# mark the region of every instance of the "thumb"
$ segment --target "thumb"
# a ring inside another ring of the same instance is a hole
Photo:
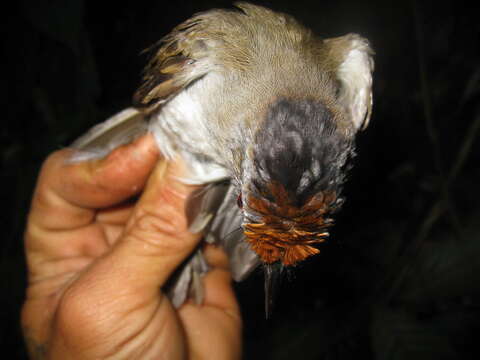
[[[187,177],[188,172],[185,165],[181,159],[169,162],[159,162],[149,179],[144,192],[138,202],[127,224],[123,235],[119,242],[118,249],[115,249],[123,268],[128,269],[129,276],[134,285],[150,288],[154,291],[158,291],[158,286],[163,286],[173,272],[193,250],[201,238],[201,234],[192,234],[189,230],[189,225],[187,219],[187,204],[190,198],[199,187],[182,183],[181,178]]]
[[[198,187],[182,183],[179,179],[189,176],[186,167],[180,160],[170,162],[162,161],[157,164],[148,181],[143,194],[138,201],[128,221],[124,231],[110,252],[96,262],[82,277],[82,284],[88,284],[90,297],[108,299],[111,294],[115,294],[115,298],[121,297],[126,302],[136,303],[132,298],[142,299],[159,297],[159,288],[164,285],[172,273],[193,250],[201,238],[201,234],[193,234],[189,232],[186,214],[187,206],[187,201]],[[116,304],[121,307],[120,303]]]
[[[61,310],[58,317],[59,327],[66,335],[71,327],[75,325],[74,337],[61,340],[73,347],[88,344],[92,348],[97,344],[114,344],[121,336],[135,334],[145,330],[145,324],[150,324],[154,314],[169,308],[168,302],[160,301],[165,298],[159,290],[165,283],[175,269],[188,255],[200,241],[201,235],[189,233],[186,215],[187,201],[197,187],[184,184],[179,180],[188,176],[185,166],[181,161],[170,162],[162,161],[157,164],[148,181],[144,192],[138,201],[126,226],[124,231],[109,253],[97,259],[69,288],[63,296]],[[130,338],[125,344],[135,343]],[[129,324],[126,329],[127,318]],[[165,317],[166,321],[171,318]]]

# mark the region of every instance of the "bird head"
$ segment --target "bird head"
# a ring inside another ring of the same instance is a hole
[[[316,245],[324,241],[333,222],[331,215],[338,210],[342,202],[341,192],[345,177],[347,160],[353,153],[353,142],[339,129],[337,116],[326,105],[314,100],[295,100],[281,99],[270,106],[265,118],[257,131],[249,156],[245,180],[238,201],[244,212],[243,228],[248,242],[265,264],[278,262],[285,266],[291,266],[319,252]]]
[[[247,152],[244,162],[243,180],[237,201],[243,212],[243,228],[247,243],[263,262],[265,274],[265,299],[267,317],[271,311],[275,290],[283,268],[293,266],[311,256],[319,253],[318,245],[326,240],[329,234],[329,229],[333,224],[332,216],[340,207],[343,201],[342,188],[348,168],[348,159],[354,155],[354,147],[352,139],[342,127],[342,113],[317,100],[301,99],[303,100],[281,99],[271,105],[257,130],[250,148]]]

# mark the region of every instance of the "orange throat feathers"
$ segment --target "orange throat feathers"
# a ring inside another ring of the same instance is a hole
[[[246,240],[254,251],[258,254],[262,261],[269,264],[280,260],[286,266],[294,265],[307,258],[320,252],[314,245],[325,241],[329,234],[327,230],[334,222],[328,217],[331,207],[335,202],[336,198],[335,192],[325,193],[319,192],[310,198],[300,206],[291,201],[288,193],[281,184],[276,183],[269,186],[275,202],[270,201],[263,197],[255,197],[251,194],[248,199],[248,206],[251,210],[260,215],[262,223],[244,223],[244,232]]]

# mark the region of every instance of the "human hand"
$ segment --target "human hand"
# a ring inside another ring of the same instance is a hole
[[[147,135],[128,145],[120,147],[103,160],[71,164],[66,163],[71,150],[62,150],[51,155],[43,165],[33,198],[25,236],[25,245],[29,274],[27,294],[22,313],[22,328],[32,359],[238,359],[241,352],[241,320],[238,305],[233,292],[225,254],[220,249],[209,246],[206,250],[206,257],[212,269],[204,278],[205,292],[204,304],[198,305],[188,302],[177,310],[160,290],[174,270],[192,251],[200,240],[201,235],[189,233],[185,213],[186,199],[196,188],[179,182],[177,177],[185,176],[185,169],[180,161],[172,162],[160,161],[153,138]],[[143,193],[137,202],[125,202],[143,189]]]

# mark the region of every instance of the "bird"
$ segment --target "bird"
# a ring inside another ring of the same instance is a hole
[[[71,161],[83,161],[104,156],[117,147],[145,133],[152,133],[163,156],[169,160],[180,154],[191,170],[184,182],[205,185],[192,202],[191,231],[204,231],[206,242],[219,244],[227,250],[234,279],[240,282],[259,266],[263,266],[265,277],[265,311],[268,317],[272,308],[275,288],[285,269],[293,268],[304,260],[320,252],[320,244],[325,241],[334,222],[333,217],[345,201],[342,191],[355,151],[355,136],[369,124],[372,108],[372,76],[374,68],[373,51],[367,39],[354,33],[332,38],[321,38],[289,15],[245,2],[237,2],[232,9],[215,9],[195,14],[149,48],[150,58],[144,70],[141,84],[133,96],[133,105],[93,128],[73,143],[74,153]],[[169,294],[174,306],[179,307],[191,296],[200,304],[203,298],[202,276],[209,270],[199,247],[176,272],[169,286]]]

